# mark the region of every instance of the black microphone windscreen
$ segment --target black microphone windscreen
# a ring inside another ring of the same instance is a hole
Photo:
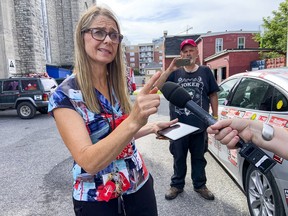
[[[167,81],[167,83],[166,81],[161,89],[161,91],[166,99],[169,101],[171,96],[171,93],[175,91],[175,89],[179,87],[177,84],[169,81]]]
[[[174,105],[180,108],[184,108],[186,104],[190,99],[191,101],[191,97],[189,94],[184,88],[173,82],[167,81],[163,86],[161,89],[161,91],[166,99],[172,103]]]

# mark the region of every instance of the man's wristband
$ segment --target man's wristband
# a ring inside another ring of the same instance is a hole
[[[218,116],[213,116],[214,119],[218,120]]]

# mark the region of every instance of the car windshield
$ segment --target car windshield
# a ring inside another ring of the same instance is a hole
[[[41,81],[43,85],[45,91],[50,91],[51,89],[55,89],[58,85],[56,81],[53,79],[49,79],[47,78],[43,79],[45,78],[41,79]]]

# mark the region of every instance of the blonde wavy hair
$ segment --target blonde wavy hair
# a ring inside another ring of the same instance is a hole
[[[75,40],[75,53],[74,68],[73,72],[76,77],[77,84],[82,93],[85,103],[88,109],[96,113],[100,113],[100,105],[95,93],[95,90],[92,81],[92,70],[90,60],[86,52],[85,51],[84,36],[83,32],[91,26],[91,24],[96,17],[100,15],[105,16],[115,21],[120,34],[119,24],[113,12],[106,8],[97,6],[92,6],[82,15],[76,27]],[[110,82],[108,85],[112,85],[110,89],[113,89],[116,96],[124,113],[130,113],[131,109],[131,104],[127,88],[126,75],[126,68],[124,62],[122,51],[121,43],[119,43],[117,53],[114,60],[110,63],[107,66],[108,73],[107,78]]]

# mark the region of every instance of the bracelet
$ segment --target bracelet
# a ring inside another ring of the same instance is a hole
[[[263,123],[262,134],[262,138],[266,141],[271,141],[273,139],[274,135],[274,129],[272,125],[265,123]]]
[[[212,117],[216,120],[218,120],[218,116],[214,116]]]

